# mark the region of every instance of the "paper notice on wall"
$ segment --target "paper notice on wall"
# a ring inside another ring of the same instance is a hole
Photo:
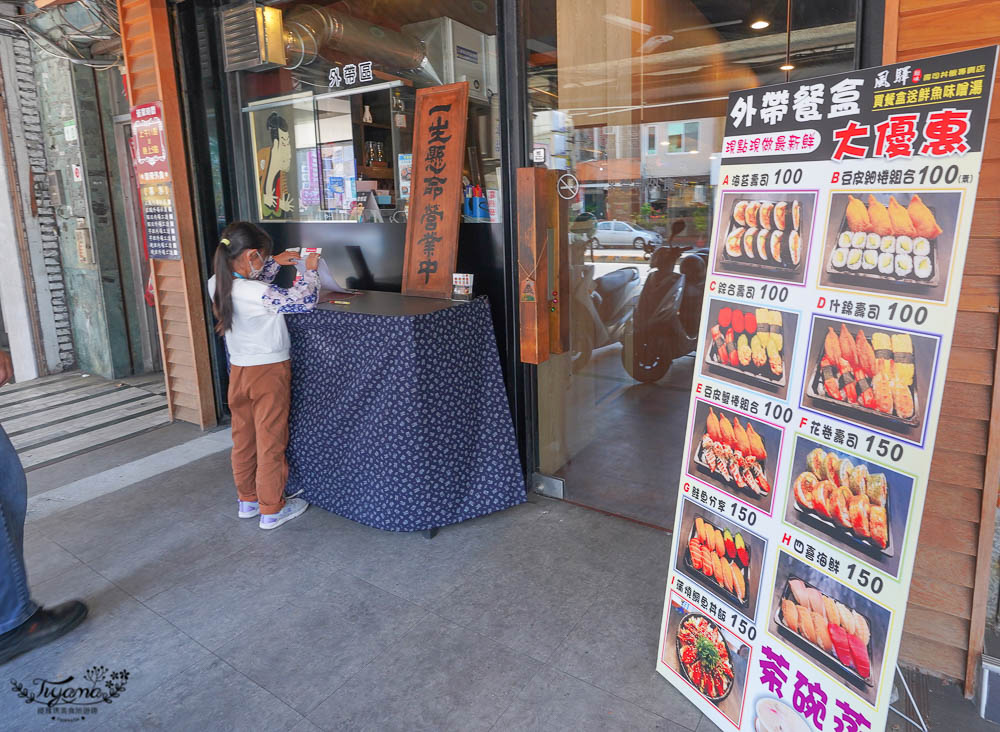
[[[991,47],[730,94],[715,201],[713,234],[681,473],[656,668],[722,729],[876,732],[886,724],[931,463],[983,152],[998,47]]]

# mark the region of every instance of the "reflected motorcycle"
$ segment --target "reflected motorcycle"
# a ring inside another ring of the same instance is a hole
[[[632,320],[623,340],[622,364],[631,377],[643,383],[655,382],[666,374],[674,359],[693,352],[697,345],[698,333],[707,268],[707,250],[690,251],[687,247],[664,245],[655,249],[651,254],[650,271],[641,292]]]
[[[577,264],[572,267],[573,279],[573,309],[571,321],[571,350],[573,371],[578,372],[588,364],[593,350],[617,342],[624,342],[625,335],[629,331],[633,311],[637,304],[641,288],[639,270],[635,267],[623,267],[593,280],[594,265]]]

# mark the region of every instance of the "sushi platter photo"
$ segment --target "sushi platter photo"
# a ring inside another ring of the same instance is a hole
[[[734,522],[686,498],[679,507],[681,518],[678,535],[682,540],[675,565],[679,571],[751,620],[755,619],[761,571],[766,547],[765,540]]]
[[[738,726],[742,717],[751,648],[737,636],[722,626],[685,598],[673,592],[669,596],[669,610],[661,655],[661,661],[681,677],[691,689],[706,699],[722,714]]]
[[[833,194],[823,274],[823,284],[841,285],[860,284],[873,291],[879,290],[912,293],[918,296],[929,294],[936,300],[936,290],[943,291],[951,253],[961,194],[948,192],[911,193],[901,192],[884,193]]]
[[[805,406],[845,416],[851,420],[908,438],[920,437],[923,413],[926,408],[926,398],[921,399],[921,383],[926,391],[931,374],[921,374],[916,364],[935,364],[937,338],[879,328],[865,329],[862,325],[818,317],[814,320],[810,350],[811,369],[805,387]]]
[[[722,410],[699,400],[695,417],[692,462],[700,478],[733,495],[737,495],[769,513],[773,497],[772,493],[781,439],[780,430],[737,413]]]
[[[780,605],[776,611],[778,627],[800,644],[819,657],[842,676],[854,682],[871,686],[871,624],[864,615],[827,595],[793,575],[787,580],[780,598]]]
[[[804,278],[803,265],[808,249],[808,237],[812,227],[812,219],[815,203],[815,193],[801,191],[767,191],[755,192],[742,191],[723,194],[719,221],[720,251],[716,261],[717,269],[724,273],[754,274],[766,278],[802,282]]]
[[[897,546],[901,546],[913,489],[913,479],[906,475],[847,453],[830,449],[799,434],[796,439],[790,473],[791,489],[789,494],[785,520],[845,549],[850,553],[895,576],[898,568]]]
[[[772,604],[768,621],[771,634],[783,639],[806,659],[850,685],[869,703],[875,703],[884,660],[885,647],[892,615],[888,609],[802,561],[786,551],[779,551]]]
[[[792,351],[798,316],[794,313],[759,307],[749,307],[721,300],[713,300],[709,306],[708,320],[709,326],[703,370],[706,374],[749,385],[770,394],[775,394],[783,398],[787,394],[788,376],[787,369]]]

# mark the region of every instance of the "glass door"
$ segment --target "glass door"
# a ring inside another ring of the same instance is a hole
[[[672,525],[677,476],[681,462],[700,316],[727,96],[730,91],[785,81],[786,3],[720,2],[716,0],[539,0],[525,5],[528,89],[534,162],[575,176],[579,190],[569,202],[571,352],[553,356],[537,368],[539,472],[563,479],[564,498],[662,527]],[[856,29],[854,0],[836,0],[826,4],[800,3],[792,17],[793,79],[843,71],[854,67]]]

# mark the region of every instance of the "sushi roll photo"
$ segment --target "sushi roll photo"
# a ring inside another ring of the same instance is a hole
[[[744,251],[746,257],[753,259],[754,257],[754,237],[750,236],[746,236],[743,243]]]
[[[878,260],[878,252],[874,250],[869,249],[864,252],[862,260],[862,269],[866,271],[876,270]]]
[[[881,240],[881,236],[876,233],[869,233],[867,236],[865,245],[866,249],[873,250],[877,250],[880,248]]]
[[[912,257],[908,254],[904,254],[900,253],[895,256],[895,272],[898,277],[909,277],[913,271],[913,262]]]
[[[896,253],[910,255],[913,253],[913,240],[910,236],[898,236],[896,240]]]
[[[923,256],[925,257],[930,255],[930,243],[928,239],[924,237],[918,237],[913,240],[913,254],[916,256]]]
[[[785,259],[784,231],[775,230],[775,231],[771,233],[770,242],[770,253],[772,260],[781,264]]]
[[[894,271],[894,263],[895,255],[891,252],[882,252],[878,258],[878,272],[885,275],[892,275]]]
[[[792,266],[798,266],[801,259],[801,248],[802,244],[801,240],[801,236],[798,230],[794,230],[789,234],[788,243],[788,250]]]
[[[731,231],[726,241],[725,251],[728,256],[734,258],[740,258],[742,255],[742,247],[745,229],[741,227],[737,227]]]
[[[757,228],[758,214],[760,206],[760,202],[754,201],[750,201],[747,206],[744,213],[745,217],[746,225],[753,228]]]
[[[933,271],[930,259],[928,256],[916,256],[914,259],[914,273],[918,279],[926,280],[932,275]]]
[[[797,231],[801,231],[801,202],[795,199],[792,203],[792,228]]]
[[[758,211],[758,222],[760,227],[764,229],[772,229],[771,219],[774,206],[774,202],[762,202]]]
[[[744,249],[748,250],[752,252],[753,248],[755,245],[758,232],[758,228],[750,228],[745,231],[744,238]]]
[[[852,248],[861,249],[865,247],[867,239],[867,235],[864,231],[853,232],[851,243]]]
[[[733,218],[739,226],[746,226],[745,212],[749,202],[747,201],[738,201],[734,207],[733,212]]]
[[[846,266],[849,248],[839,247],[835,249],[831,258],[831,266],[836,269],[841,270],[845,268]]]
[[[782,230],[787,229],[788,202],[783,201],[776,204],[773,211],[774,224],[775,224],[774,228]]]
[[[895,253],[896,241],[894,236],[888,235],[890,236],[882,236],[879,247],[880,252],[885,253]]]
[[[848,256],[846,265],[848,270],[856,271],[860,269],[862,264],[863,254],[864,252],[860,249],[851,249]]]
[[[848,231],[843,231],[840,235],[838,239],[838,248],[848,248],[851,246],[852,238],[852,232]]]
[[[767,252],[769,240],[771,233],[771,231],[767,229],[760,229],[757,238],[757,251],[761,259],[765,261],[767,260]]]

